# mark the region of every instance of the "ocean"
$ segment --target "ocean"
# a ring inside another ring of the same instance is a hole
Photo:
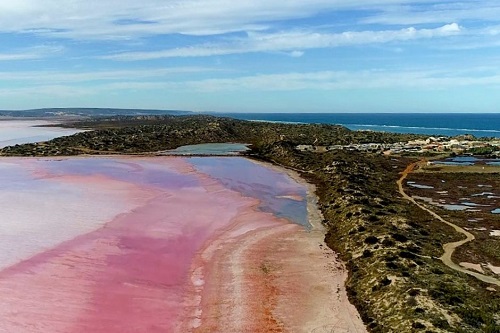
[[[364,130],[381,131],[399,133],[414,133],[416,134],[454,136],[464,134],[471,134],[477,137],[500,137],[500,113],[477,114],[465,113],[402,113],[398,114],[388,113],[212,113],[215,115],[247,120],[300,123],[313,123],[336,124],[342,125],[352,130]]]

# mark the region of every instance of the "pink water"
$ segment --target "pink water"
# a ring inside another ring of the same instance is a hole
[[[82,131],[81,130],[55,127],[37,127],[56,123],[43,120],[29,120],[28,118],[22,119],[18,118],[17,120],[4,120],[0,119],[0,148],[17,144],[31,143],[35,142],[46,141],[53,139],[57,137],[71,135]]]
[[[252,192],[247,189],[259,185],[254,181],[237,180],[248,190],[239,191],[228,183],[200,171],[188,159],[167,157],[151,158],[76,158],[57,160],[20,159],[14,158],[0,159],[0,253],[0,332],[175,332],[192,302],[188,292],[193,282],[193,261],[200,249],[205,248],[220,234],[234,229],[234,238],[251,230],[283,222],[279,201],[283,200],[283,207],[290,207],[287,197],[303,197],[305,189],[287,177],[241,158],[228,158],[225,163],[214,159],[218,169],[226,170],[227,179],[238,174],[236,165],[245,165],[245,172],[251,172],[254,180],[260,173],[270,187]],[[263,199],[273,197],[275,201],[272,212],[264,212]],[[295,201],[297,212],[305,208],[305,201]],[[242,217],[252,217],[241,227]]]

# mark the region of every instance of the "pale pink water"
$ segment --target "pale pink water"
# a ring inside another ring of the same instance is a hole
[[[42,120],[29,120],[29,118],[23,119],[19,118],[16,120],[4,120],[0,119],[0,148],[17,144],[31,143],[35,142],[46,141],[62,136],[66,136],[81,132],[81,130],[56,127],[38,127],[40,126],[56,124],[53,122]]]
[[[203,274],[194,271],[193,261],[201,249],[206,249],[223,233],[235,238],[249,231],[283,223],[277,214],[265,213],[258,208],[262,206],[260,195],[267,198],[270,193],[261,190],[253,197],[228,188],[220,181],[196,170],[187,159],[175,158],[77,158],[58,160],[14,159],[0,159],[0,200],[4,200],[0,212],[0,251],[10,255],[0,256],[0,332],[175,332],[193,305],[191,291],[194,285],[203,286]],[[304,192],[302,187],[276,173],[276,181],[290,183],[286,186],[274,186],[287,189],[276,193],[276,197],[299,196]],[[255,164],[250,172],[266,174],[266,182],[273,182],[268,170]],[[224,166],[230,170],[241,159],[236,159]],[[296,205],[306,206],[304,202],[296,201]],[[283,199],[286,207],[291,203]]]

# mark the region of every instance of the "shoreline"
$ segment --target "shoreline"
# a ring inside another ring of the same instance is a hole
[[[238,223],[207,244],[201,252],[192,271],[194,277],[203,270],[205,279],[201,293],[199,317],[195,318],[195,325],[189,327],[184,323],[181,331],[200,332],[216,331],[261,332],[291,332],[318,333],[335,331],[358,333],[367,331],[356,308],[349,302],[345,286],[348,275],[347,269],[336,253],[327,246],[324,240],[326,230],[322,224],[323,217],[317,205],[315,186],[304,179],[296,172],[270,163],[248,159],[255,163],[287,175],[296,182],[307,188],[307,207],[310,229],[280,218],[275,225],[267,225],[231,238],[231,233],[238,229]],[[208,250],[211,256],[205,255]]]
[[[367,329],[361,318],[359,311],[349,299],[346,290],[346,282],[349,277],[349,273],[345,263],[340,258],[339,254],[329,248],[325,241],[326,229],[322,222],[324,220],[324,216],[318,206],[319,199],[316,193],[316,186],[305,179],[299,174],[299,170],[291,169],[281,165],[252,158],[251,160],[271,168],[278,171],[283,172],[293,179],[293,180],[306,187],[307,191],[307,205],[308,217],[311,228],[310,232],[315,232],[323,248],[328,249],[334,258],[333,262],[337,265],[337,274],[341,275],[339,288],[337,291],[340,295],[344,305],[343,309],[347,310],[349,316],[353,325],[358,327],[353,332],[367,332]],[[333,332],[333,327],[329,330],[325,329],[324,332]],[[313,332],[319,333],[324,331],[319,330]],[[307,172],[309,171],[301,170],[303,172]],[[348,330],[345,332],[352,332]]]

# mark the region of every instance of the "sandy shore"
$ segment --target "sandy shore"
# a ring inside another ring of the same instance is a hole
[[[186,301],[189,311],[178,332],[334,332],[338,333],[357,332],[367,332],[354,306],[349,303],[344,285],[347,278],[347,272],[343,264],[324,242],[324,230],[321,214],[317,208],[313,185],[307,183],[295,172],[265,163],[265,166],[288,174],[295,180],[307,186],[308,190],[308,215],[312,228],[308,231],[297,225],[269,216],[265,220],[275,221],[247,232],[242,232],[256,216],[242,215],[231,227],[209,242],[199,254],[193,264],[190,296]]]

